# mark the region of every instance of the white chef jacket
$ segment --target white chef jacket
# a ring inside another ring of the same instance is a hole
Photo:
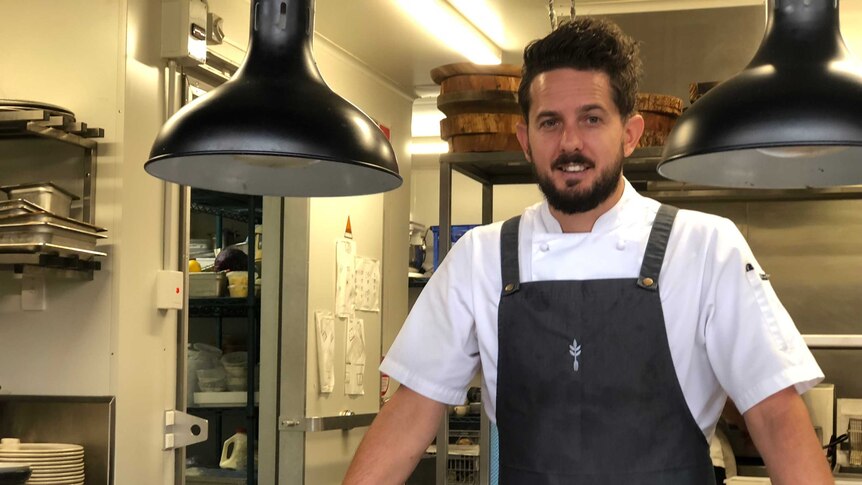
[[[742,413],[771,394],[793,385],[802,394],[825,377],[734,223],[726,218],[689,210],[679,210],[671,232],[659,281],[659,290],[672,359],[688,408],[709,440],[728,394]],[[472,229],[455,244],[422,291],[381,366],[381,371],[426,397],[448,404],[463,404],[467,387],[481,365],[483,402],[490,419],[495,422],[497,370],[497,312],[501,291],[500,234],[502,222]],[[599,218],[590,233],[564,233],[544,201],[525,209],[519,228],[519,260],[521,281],[574,280],[638,278],[652,223],[661,203],[639,195],[626,180],[623,195],[617,204]]]

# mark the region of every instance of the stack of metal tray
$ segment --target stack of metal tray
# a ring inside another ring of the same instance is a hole
[[[96,256],[106,256],[106,253],[95,250],[97,241],[107,237],[101,234],[105,229],[80,221],[55,214],[34,203],[21,199],[0,201],[0,254],[21,253],[28,254],[41,253],[85,259],[91,259]]]

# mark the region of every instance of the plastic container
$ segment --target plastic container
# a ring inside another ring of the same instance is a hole
[[[187,382],[187,398],[189,403],[193,403],[193,393],[200,390],[198,381],[197,370],[210,369],[217,367],[221,368],[220,360],[222,355],[222,351],[216,347],[201,343],[191,343],[187,351],[187,365],[188,369]]]
[[[223,448],[219,464],[220,468],[227,469],[242,470],[246,469],[248,453],[248,437],[244,428],[237,428],[236,433],[224,442]]]
[[[202,392],[213,392],[224,391],[226,388],[226,373],[224,369],[218,368],[211,369],[200,369],[196,371],[198,379],[198,386]]]
[[[228,284],[231,285],[248,285],[248,271],[229,271],[226,273]]]
[[[228,285],[228,293],[231,298],[243,298],[248,296],[248,284],[242,284],[240,285]]]
[[[222,365],[227,375],[238,377],[247,377],[247,352],[243,351],[233,352],[224,355],[221,360]]]
[[[226,379],[226,383],[228,391],[247,391],[247,376],[238,376],[228,375]]]
[[[479,226],[477,225],[453,225],[450,230],[451,242],[453,244],[459,240],[463,235],[471,229]],[[439,265],[439,226],[431,226],[430,230],[432,231],[433,235],[434,257],[434,269],[436,270]]]

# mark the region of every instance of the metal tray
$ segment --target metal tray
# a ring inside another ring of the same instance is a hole
[[[30,223],[0,224],[0,243],[12,244],[33,243],[43,243],[87,250],[93,250],[98,239],[103,239],[107,236],[47,222],[28,222]]]
[[[97,256],[104,257],[107,253],[75,247],[46,243],[35,241],[30,242],[12,243],[0,243],[0,253],[27,253],[33,254],[37,253],[54,254],[61,256],[74,256],[82,258],[89,258]],[[0,254],[0,264],[9,264],[18,262],[16,261],[5,261],[10,256],[15,256],[10,254],[6,255]]]
[[[72,201],[80,198],[51,182],[39,182],[14,185],[0,186],[0,189],[8,194],[10,199],[25,199],[48,209],[48,211],[65,217],[69,217]]]
[[[11,200],[6,200],[0,201],[0,214],[5,215],[16,215],[40,212],[48,212],[47,209],[29,201],[22,199],[13,199]]]
[[[78,220],[60,216],[46,211],[40,212],[26,212],[22,214],[8,214],[0,209],[0,224],[13,224],[37,222],[42,222],[70,228],[92,233],[106,232],[106,229],[89,224]]]

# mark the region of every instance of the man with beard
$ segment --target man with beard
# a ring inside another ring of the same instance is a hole
[[[830,473],[800,394],[822,380],[822,373],[734,223],[720,217],[666,206],[637,194],[622,175],[622,159],[633,152],[643,131],[643,119],[634,110],[640,66],[636,44],[608,21],[580,17],[526,47],[519,98],[525,121],[517,135],[547,200],[528,208],[519,218],[474,229],[456,243],[424,289],[380,368],[402,385],[383,408],[358,449],[345,484],[403,484],[434,435],[447,404],[463,404],[467,386],[481,366],[483,406],[499,430],[500,484],[715,484],[708,443],[728,395],[740,410],[775,484],[832,484]]]

